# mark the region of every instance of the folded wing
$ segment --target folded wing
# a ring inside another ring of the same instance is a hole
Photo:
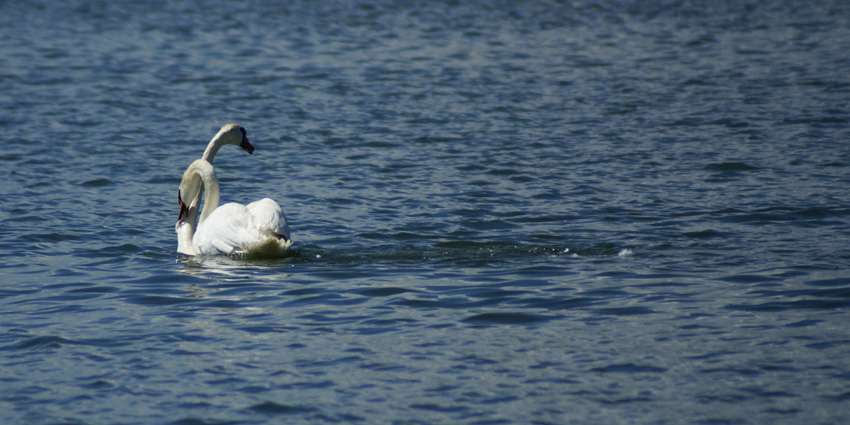
[[[279,205],[268,197],[245,206],[237,203],[230,203],[219,206],[198,227],[193,239],[193,243],[198,254],[203,255],[232,254],[251,254],[274,255],[286,250],[291,245],[288,226],[284,215]]]

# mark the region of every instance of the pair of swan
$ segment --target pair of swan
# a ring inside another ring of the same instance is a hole
[[[254,255],[273,256],[283,254],[291,245],[288,225],[280,206],[274,200],[267,198],[246,205],[230,203],[219,206],[220,193],[218,180],[211,162],[220,148],[227,144],[237,145],[251,154],[254,149],[247,139],[245,129],[237,124],[225,124],[211,140],[201,158],[192,162],[183,175],[178,192],[180,210],[175,229],[178,235],[178,252],[187,255]],[[205,198],[199,217],[198,212],[202,192]]]

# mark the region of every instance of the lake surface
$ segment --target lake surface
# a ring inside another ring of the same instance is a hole
[[[220,424],[311,423],[418,424],[830,424],[850,422],[850,9],[846,2],[426,2],[210,2],[3,2],[0,6],[0,126],[4,148],[0,156],[0,422],[7,424]],[[292,254],[283,259],[191,258],[176,254],[177,187],[183,172],[224,122],[244,124],[256,153],[225,146],[215,159],[224,202],[274,197],[286,210],[294,242]]]

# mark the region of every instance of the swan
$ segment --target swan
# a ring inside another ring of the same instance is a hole
[[[248,255],[271,256],[279,255],[286,251],[292,244],[286,219],[278,203],[271,199],[265,198],[247,205],[229,203],[219,206],[220,193],[218,180],[212,165],[206,159],[198,159],[191,164],[184,173],[178,192],[178,199],[180,210],[175,229],[178,234],[178,252],[187,255]],[[205,195],[204,205],[197,223],[191,219],[197,212],[202,190]],[[188,204],[183,200],[189,200]]]
[[[247,138],[247,133],[244,127],[235,123],[227,123],[221,127],[219,131],[215,134],[208,144],[202,156],[202,158],[211,164],[218,150],[223,146],[229,144],[238,146],[250,154],[253,154],[254,148]],[[197,208],[190,210],[185,220],[191,222],[197,222]],[[181,239],[182,235],[178,235],[178,252],[184,243]],[[190,205],[199,203],[201,199],[192,199],[187,202]],[[200,196],[200,192],[198,192],[198,197]]]

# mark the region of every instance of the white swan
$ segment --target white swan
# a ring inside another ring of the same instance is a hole
[[[203,158],[193,162],[184,173],[178,193],[180,211],[175,229],[178,234],[178,252],[187,255],[232,255],[236,254],[270,256],[280,255],[291,246],[288,224],[280,207],[275,201],[267,198],[246,205],[230,203],[219,206],[219,185],[213,166]],[[197,212],[201,191],[205,194],[204,205],[197,223],[191,219]],[[190,200],[188,204],[183,200]]]
[[[211,164],[218,150],[223,146],[229,144],[238,146],[250,154],[253,154],[254,148],[247,138],[246,130],[238,124],[234,123],[229,123],[222,126],[209,142],[202,156],[202,158]],[[197,216],[198,210],[195,208],[188,211],[188,215],[184,220],[193,223],[197,222]],[[198,199],[184,199],[188,205],[198,204],[200,201],[200,192],[198,192]],[[180,247],[189,242],[182,241],[182,234],[178,234],[178,251],[180,251]],[[189,239],[192,239],[190,234]]]

